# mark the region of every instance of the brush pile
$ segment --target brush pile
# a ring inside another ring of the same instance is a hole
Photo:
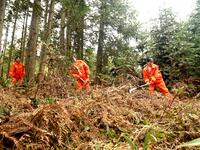
[[[175,149],[176,146],[183,142],[200,137],[200,113],[199,109],[200,105],[200,101],[195,99],[187,100],[181,100],[176,99],[171,109],[165,109],[167,104],[166,98],[159,93],[150,94],[147,90],[142,89],[136,91],[132,94],[127,93],[129,86],[123,85],[125,86],[113,87],[94,87],[93,92],[90,96],[82,96],[78,95],[57,101],[55,104],[50,104],[42,105],[37,109],[11,116],[0,125],[0,149],[69,149],[106,149],[104,150],[117,149],[126,150],[130,149],[147,147],[151,150],[170,150]]]
[[[40,81],[36,84],[37,85],[33,87],[25,94],[28,95],[30,97],[34,97],[36,93],[37,98],[44,99],[48,97],[61,98],[67,98],[69,97],[69,93],[71,93],[74,88],[72,85],[72,82],[70,77],[67,77],[67,79],[62,78],[58,76],[59,77],[52,76],[50,76],[46,79],[44,79]]]
[[[20,94],[16,91],[15,90],[3,89],[1,86],[0,89],[0,124],[1,122],[1,115],[5,115],[9,116],[15,114],[17,114],[25,112],[29,112],[33,110],[32,106],[31,105],[31,100],[29,99],[24,95]]]

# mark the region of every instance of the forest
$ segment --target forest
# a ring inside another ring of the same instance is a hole
[[[200,150],[200,29],[200,0],[196,0],[195,6],[187,20],[180,20],[171,7],[161,8],[157,17],[148,22],[148,28],[144,28],[138,18],[138,11],[131,5],[129,0],[0,0],[0,133],[0,149],[24,149],[31,150],[42,149],[97,150]],[[168,97],[158,90],[151,92],[151,82],[142,87],[146,82],[143,78],[143,67],[148,66],[147,59],[153,58],[154,63],[159,66],[160,73],[172,98],[168,106]],[[85,73],[79,68],[81,63],[85,69]],[[16,70],[20,70],[20,74],[15,74]],[[133,92],[128,92],[134,88]]]

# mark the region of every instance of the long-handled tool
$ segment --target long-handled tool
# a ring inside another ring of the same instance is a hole
[[[131,92],[134,91],[138,89],[144,87],[146,87],[150,84],[143,84],[145,85],[141,85],[137,87],[129,89],[129,93],[133,93]]]

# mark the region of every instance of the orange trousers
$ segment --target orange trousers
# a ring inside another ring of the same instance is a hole
[[[90,91],[90,86],[89,82],[85,83],[81,80],[79,79],[77,79],[76,82],[76,88],[77,92],[80,92],[82,90],[86,90],[87,93],[91,92]]]
[[[15,85],[16,85],[17,81],[18,82],[20,86],[23,82],[23,78],[14,78],[13,76],[12,80],[12,84]]]
[[[169,92],[166,86],[164,81],[163,80],[164,79],[159,80],[156,80],[154,83],[150,84],[149,89],[152,93],[154,91],[156,87],[159,88],[160,92],[165,95],[169,93]]]

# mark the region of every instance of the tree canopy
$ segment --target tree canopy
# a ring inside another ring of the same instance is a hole
[[[3,22],[4,26],[0,26],[0,31],[4,31],[2,35],[1,46],[3,50],[1,60],[3,64],[1,65],[2,75],[9,70],[10,64],[13,59],[16,55],[20,55],[26,67],[27,81],[32,80],[39,74],[44,74],[48,67],[48,61],[55,56],[57,63],[55,63],[54,70],[68,74],[72,56],[75,55],[80,59],[84,59],[90,66],[93,74],[96,79],[101,78],[102,75],[109,75],[111,69],[121,66],[130,66],[133,68],[143,67],[146,57],[153,57],[163,73],[166,80],[180,80],[185,79],[191,76],[199,76],[200,72],[198,63],[200,58],[199,46],[200,48],[200,29],[199,25],[200,21],[200,1],[198,0],[195,8],[187,21],[179,21],[171,8],[164,8],[159,11],[159,17],[154,19],[150,30],[147,31],[142,29],[140,23],[137,19],[137,11],[131,7],[127,1],[119,0],[75,0],[36,0],[32,1],[26,0],[21,1],[17,0],[4,0],[2,6],[6,9],[1,9],[1,18],[4,18]],[[13,36],[8,39],[8,34]],[[132,47],[130,43],[134,43]]]

